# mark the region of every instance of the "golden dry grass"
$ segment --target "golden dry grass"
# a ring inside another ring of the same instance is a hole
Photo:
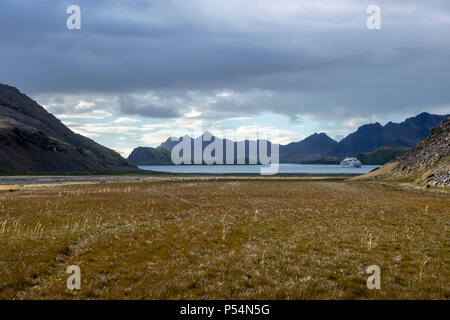
[[[432,299],[449,299],[449,246],[450,198],[448,192],[410,189],[366,182],[254,180],[174,179],[166,181],[161,179],[153,181],[76,185],[47,188],[0,191],[0,298],[7,299],[133,299]],[[83,286],[78,292],[66,289],[66,268],[70,265],[80,265]],[[373,264],[381,267],[381,290],[369,290],[366,286],[366,267]]]

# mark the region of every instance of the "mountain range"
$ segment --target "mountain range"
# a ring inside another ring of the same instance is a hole
[[[293,142],[286,145],[279,145],[279,151],[280,163],[302,163],[319,159],[325,155],[339,144],[324,133],[316,133],[298,142]],[[169,138],[156,148],[146,148],[140,147],[134,150],[130,155],[128,159],[135,164],[144,165],[140,163],[147,162],[141,158],[141,162],[136,162],[137,154],[142,154],[143,151],[147,152],[152,159],[157,157],[161,154],[161,150],[165,150],[169,152],[167,161],[170,161],[170,153],[175,145],[177,145],[182,138]],[[240,141],[245,147],[245,155],[246,163],[248,163],[250,157],[249,155],[250,143],[254,143],[258,146],[263,140],[246,140]],[[223,139],[223,152],[225,158],[226,156],[226,144],[228,143],[233,145],[234,154],[237,154],[237,142],[225,139]],[[203,140],[203,138],[206,134],[212,136],[211,141],[215,141],[216,137],[208,132],[197,138],[185,137],[192,140]],[[203,141],[202,146],[202,152],[210,142]],[[272,143],[268,140],[268,149],[270,154]],[[255,148],[259,153],[259,147]],[[193,149],[190,154],[194,154]],[[260,162],[259,156],[257,161]]]
[[[424,112],[414,117],[409,118],[400,123],[389,122],[383,127],[379,122],[360,126],[357,130],[338,142],[334,140],[324,133],[316,133],[300,141],[279,146],[280,163],[339,163],[345,156],[357,156],[365,164],[384,164],[407,150],[429,135],[431,129],[438,125],[450,115],[435,115]],[[169,138],[156,148],[140,147],[135,149],[128,158],[133,164],[140,165],[171,164],[170,153],[173,147],[178,144],[181,138]],[[248,147],[249,141],[245,139],[246,153],[244,157],[248,158]],[[223,152],[226,155],[226,139],[224,139]],[[202,151],[207,145],[211,142],[203,142]],[[235,155],[236,153],[236,142],[229,142],[234,144]],[[212,141],[216,140],[213,135]],[[203,135],[196,138],[201,139]]]
[[[172,164],[171,151],[180,139],[167,139],[158,148],[138,147],[130,155],[128,159],[121,158],[120,154],[70,130],[65,125],[36,102],[11,86],[0,84],[0,174],[16,173],[31,174],[76,174],[126,172],[139,170],[136,165]],[[383,164],[412,147],[416,146],[418,142],[429,135],[431,129],[444,121],[449,115],[433,115],[426,112],[399,123],[388,122],[384,127],[378,123],[363,125],[339,142],[332,139],[324,133],[316,133],[301,141],[279,146],[280,163],[336,163],[345,156],[356,155],[361,158],[363,164]],[[256,142],[245,140],[240,143],[246,148],[241,160],[249,164],[249,148]],[[231,143],[237,155],[238,143],[224,139],[223,146],[224,159],[226,155],[226,145]],[[204,142],[202,136],[195,138],[202,140],[202,151],[212,142]],[[272,150],[272,144],[268,141],[268,151]],[[214,142],[217,138],[208,133]]]
[[[410,148],[416,146],[418,142],[428,136],[432,128],[438,125],[443,121],[450,116],[449,114],[445,115],[434,115],[424,112],[414,117],[408,118],[404,122],[398,123],[389,122],[384,127],[379,123],[366,124],[358,128],[356,132],[350,134],[339,142],[339,144],[326,155],[331,156],[343,157],[359,153],[370,152],[384,146],[393,145]]]
[[[74,133],[59,120],[34,101],[15,88],[7,85],[0,84],[0,173],[47,174],[71,174],[108,173],[139,170],[135,166],[116,152],[101,145],[81,135]]]

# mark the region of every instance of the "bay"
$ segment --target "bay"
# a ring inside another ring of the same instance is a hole
[[[184,173],[221,174],[247,174],[259,174],[262,165],[153,165],[151,166],[139,166],[140,169],[172,173]],[[279,174],[362,174],[367,173],[380,166],[378,165],[364,165],[360,168],[343,168],[338,165],[314,164],[279,164]]]

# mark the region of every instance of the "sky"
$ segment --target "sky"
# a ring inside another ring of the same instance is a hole
[[[152,0],[77,0],[0,0],[0,83],[12,85],[31,97],[64,122],[69,128],[127,156],[137,146],[157,146],[171,136],[197,136],[206,130],[224,139],[267,138],[279,143],[298,141],[316,132],[324,132],[338,141],[364,123],[394,121],[398,122],[424,111],[439,114],[450,114],[450,0],[395,0],[320,0],[314,1],[292,0]],[[81,11],[81,29],[68,30],[66,22],[70,15],[65,12],[70,5],[78,5]],[[380,7],[381,29],[368,30],[366,22],[370,15],[366,11],[371,4]]]

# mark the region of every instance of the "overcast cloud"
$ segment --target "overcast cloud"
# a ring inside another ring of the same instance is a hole
[[[372,119],[385,119],[392,115],[400,118],[426,111],[439,113],[450,112],[450,4],[449,0],[419,1],[365,0],[321,1],[281,0],[238,1],[192,0],[141,0],[51,1],[0,0],[0,82],[16,86],[59,114],[91,114],[113,106],[116,116],[140,116],[153,119],[181,118],[188,113],[209,120],[242,117],[253,117],[268,113],[282,114],[293,120],[308,116],[318,120],[354,121]],[[82,12],[82,30],[66,29],[66,7],[71,4],[80,5]],[[370,31],[366,27],[366,7],[372,3],[381,7],[382,29]],[[76,108],[80,101],[67,102],[68,97],[77,97],[92,105]]]

